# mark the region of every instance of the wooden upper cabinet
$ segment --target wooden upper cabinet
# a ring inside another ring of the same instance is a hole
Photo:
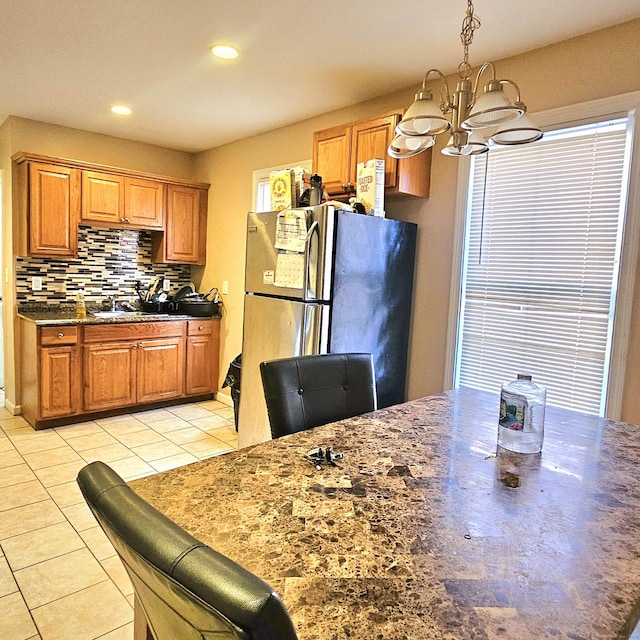
[[[82,171],[82,210],[81,221],[102,223],[112,226],[119,226],[120,222],[124,217],[124,177],[91,171]]]
[[[205,264],[206,256],[207,209],[207,193],[206,189],[181,185],[167,184],[167,207],[164,234],[155,234],[152,240],[152,261],[156,262]]]
[[[356,176],[358,163],[377,158],[385,160],[385,195],[410,195],[428,198],[430,181],[431,149],[411,158],[397,160],[387,155],[387,149],[395,134],[395,128],[402,115],[400,110],[379,117],[338,126],[314,133],[313,150],[313,171],[322,177],[324,187],[330,197],[343,198],[356,193]]]
[[[157,181],[126,177],[125,182],[125,219],[129,225],[154,230],[163,228],[164,216],[164,197],[163,184]]]
[[[158,230],[163,228],[163,182],[90,171],[82,171],[82,214],[81,221],[106,225],[110,227],[117,227]]]
[[[313,172],[322,176],[323,186],[329,195],[337,194],[355,190],[355,183],[351,178],[351,126],[342,125],[314,133],[313,152]],[[351,188],[348,186],[351,181]]]
[[[76,169],[35,162],[21,164],[18,171],[18,180],[21,236],[20,253],[24,255],[43,257],[77,257],[77,226],[80,210],[80,172]]]

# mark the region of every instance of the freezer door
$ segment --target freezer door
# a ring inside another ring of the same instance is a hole
[[[304,251],[296,256],[286,255],[292,253],[276,248],[276,234],[278,226],[278,212],[249,213],[247,219],[247,233],[245,291],[262,294],[308,301],[319,300],[326,301],[330,299],[332,261],[335,230],[335,212],[333,207],[323,205],[294,211],[305,211],[307,234]],[[288,286],[290,279],[282,276],[286,271],[286,264],[296,272],[302,274],[300,287]],[[287,263],[285,259],[294,257]]]
[[[270,431],[259,366],[262,361],[308,354],[325,353],[327,349],[328,309],[327,305],[272,298],[256,295],[245,295],[245,302],[238,436],[240,448],[270,439]]]

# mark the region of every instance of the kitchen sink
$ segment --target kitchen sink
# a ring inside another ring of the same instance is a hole
[[[146,312],[136,311],[130,312],[130,311],[119,310],[117,311],[100,311],[94,312],[90,314],[97,318],[114,318],[127,316],[131,316],[150,315]]]

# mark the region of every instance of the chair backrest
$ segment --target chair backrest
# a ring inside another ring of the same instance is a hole
[[[344,353],[295,357],[261,362],[260,367],[271,432],[273,438],[312,428],[335,421],[367,413],[378,408],[372,355],[367,353]]]
[[[250,572],[194,538],[136,494],[113,469],[102,462],[94,462],[80,470],[77,481],[85,499],[122,561],[132,581],[135,593],[147,620],[148,625],[156,640],[200,640],[206,638],[256,640],[295,640],[297,636],[287,610],[276,592],[267,584]]]

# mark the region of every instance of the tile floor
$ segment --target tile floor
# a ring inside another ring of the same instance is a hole
[[[122,565],[84,502],[75,481],[78,470],[87,463],[99,459],[108,463],[127,481],[237,449],[237,436],[233,423],[233,409],[216,400],[136,413],[35,432],[21,417],[0,408],[0,640],[133,640],[133,591]]]

